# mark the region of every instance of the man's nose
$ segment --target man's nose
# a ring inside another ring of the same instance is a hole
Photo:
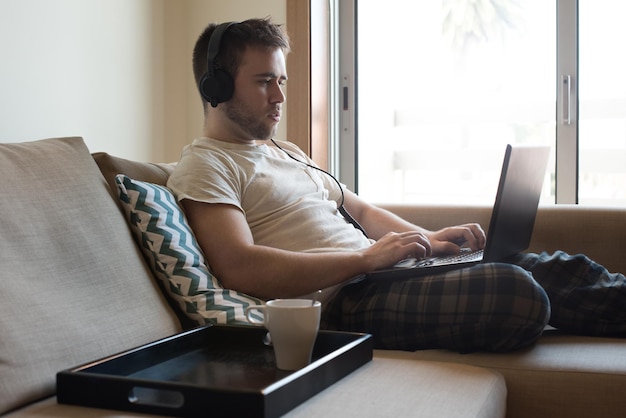
[[[286,97],[283,91],[283,87],[278,83],[274,83],[272,89],[270,99],[271,103],[281,103],[285,101],[285,97]]]

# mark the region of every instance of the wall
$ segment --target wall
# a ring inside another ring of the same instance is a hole
[[[191,53],[196,37],[208,22],[270,16],[278,23],[285,23],[285,1],[232,0],[227,2],[218,0],[0,0],[0,50],[2,55],[0,67],[0,142],[19,142],[57,136],[83,136],[91,151],[104,151],[126,158],[148,161],[176,161],[182,147],[202,131],[202,112],[191,69]]]

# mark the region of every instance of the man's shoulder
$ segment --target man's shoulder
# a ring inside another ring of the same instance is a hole
[[[198,138],[184,148],[181,157],[181,161],[192,161],[198,163],[206,162],[208,161],[212,162],[216,160],[232,159],[232,150],[228,147],[222,146],[218,141],[207,138]]]
[[[297,155],[303,157],[306,159],[310,158],[308,156],[299,146],[292,142],[285,140],[280,140],[274,139],[271,141],[275,142],[277,146],[284,150]]]

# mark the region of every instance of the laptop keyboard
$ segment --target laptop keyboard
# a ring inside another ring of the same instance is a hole
[[[396,268],[411,268],[438,265],[444,265],[462,262],[481,261],[483,256],[483,249],[474,251],[468,248],[462,248],[460,253],[446,256],[433,257],[422,259],[409,258],[401,261],[394,266]]]
[[[446,256],[429,258],[420,260],[417,262],[416,266],[443,265],[452,264],[461,262],[465,262],[478,261],[482,260],[483,254],[483,250],[472,251],[468,249],[458,254],[450,255]]]

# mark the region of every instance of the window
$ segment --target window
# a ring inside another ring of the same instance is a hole
[[[588,0],[579,2],[579,77],[581,81],[579,88],[579,120],[578,120],[580,163],[579,182],[579,201],[588,203],[626,205],[626,84],[620,81],[619,76],[626,74],[626,56],[623,52],[623,43],[626,38],[626,29],[623,20],[626,15],[626,3],[618,0]]]
[[[626,34],[619,21],[626,9],[620,0],[577,1],[513,0],[448,0],[421,2],[386,0],[384,8],[377,1],[342,1],[333,9],[338,17],[334,37],[341,40],[335,55],[335,91],[339,92],[335,114],[334,137],[339,139],[333,149],[341,160],[338,171],[341,179],[368,200],[378,202],[484,204],[494,200],[505,144],[541,143],[552,146],[552,156],[544,187],[542,202],[626,205],[626,88],[615,78],[626,70],[626,59],[619,52],[619,44]]]

